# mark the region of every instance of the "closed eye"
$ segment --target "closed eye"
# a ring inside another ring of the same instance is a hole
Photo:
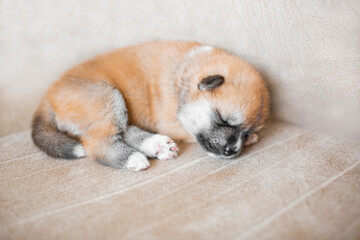
[[[251,129],[247,130],[245,130],[242,136],[245,141],[247,141],[247,140],[252,133],[254,131]]]
[[[220,120],[218,124],[218,125],[229,126],[230,126],[230,124],[220,116],[220,119],[218,120]]]
[[[243,137],[246,139],[250,136],[250,132],[248,131],[244,133]]]
[[[221,115],[216,109],[217,118],[216,125],[220,127],[236,127],[231,125],[221,116]]]
[[[238,125],[232,125],[230,124],[226,121],[221,120],[215,124],[219,127],[226,127],[234,129],[240,129],[240,126]]]

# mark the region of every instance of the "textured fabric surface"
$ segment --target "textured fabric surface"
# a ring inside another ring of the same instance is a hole
[[[118,1],[114,0],[101,1],[93,0],[36,1],[32,0],[2,0],[0,5],[0,134],[2,135],[29,127],[31,117],[46,88],[66,69],[79,62],[102,52],[131,44],[153,40],[195,40],[229,50],[253,63],[263,74],[271,87],[274,116],[300,125],[308,126],[320,123],[330,130],[336,130],[359,140],[360,133],[360,47],[360,0],[338,1],[323,1],[305,0],[301,1],[273,0],[267,1],[179,0],[175,1],[159,0]]]
[[[310,130],[306,130],[280,122],[271,122],[261,134],[260,142],[247,148],[240,158],[231,161],[208,158],[196,145],[180,145],[182,153],[176,160],[163,162],[154,160],[150,169],[137,173],[105,167],[87,159],[72,161],[50,159],[34,147],[31,142],[29,130],[0,138],[0,239],[331,239],[359,239],[360,215],[360,146],[327,137]]]

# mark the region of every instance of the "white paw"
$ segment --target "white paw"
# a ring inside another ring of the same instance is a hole
[[[79,144],[75,146],[73,150],[73,154],[78,158],[86,157],[86,153],[83,146],[80,144]]]
[[[150,166],[150,164],[146,156],[143,154],[139,152],[136,152],[131,155],[130,155],[126,164],[125,167],[126,168],[132,171],[139,171],[144,170]]]
[[[247,146],[257,142],[259,138],[257,134],[255,133],[254,133],[250,135],[246,143],[244,144]]]
[[[177,146],[176,145],[173,140],[166,136],[162,135],[156,134],[145,140],[141,145],[140,150],[150,157],[155,157],[160,160],[169,160],[174,158],[177,157],[179,151]]]

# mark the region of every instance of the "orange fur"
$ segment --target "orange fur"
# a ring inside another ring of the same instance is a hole
[[[109,105],[111,93],[109,88],[96,88],[106,83],[119,89],[125,99],[130,123],[146,130],[163,134],[175,139],[194,142],[193,138],[184,128],[177,118],[178,102],[178,94],[184,86],[188,86],[190,90],[190,101],[204,97],[216,107],[222,110],[224,114],[229,114],[235,110],[244,112],[246,120],[244,124],[251,126],[257,121],[260,129],[269,113],[269,97],[265,85],[260,76],[254,68],[243,60],[220,49],[214,49],[211,53],[211,62],[206,54],[195,55],[190,68],[182,69],[184,56],[192,49],[201,45],[195,42],[150,42],[113,51],[96,57],[76,66],[65,73],[49,90],[39,111],[46,111],[44,105],[49,104],[54,112],[58,121],[66,123],[74,123],[82,133],[79,137],[88,153],[96,151],[102,139],[117,133],[117,127],[104,115],[113,108]],[[219,88],[213,91],[198,91],[197,86],[201,80],[210,74],[221,74],[226,78],[225,83]],[[90,92],[96,95],[97,91],[104,91],[106,97],[99,101],[93,101],[88,96]],[[191,81],[185,83],[182,77],[183,71],[196,71]],[[87,88],[83,88],[84,81],[93,84]],[[263,106],[262,115],[258,117],[258,110]]]

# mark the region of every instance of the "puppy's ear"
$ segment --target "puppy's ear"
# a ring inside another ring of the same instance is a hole
[[[213,76],[209,76],[201,80],[201,81],[198,85],[198,89],[202,91],[207,90],[212,90],[220,86],[224,83],[224,77],[220,75],[211,75]]]

